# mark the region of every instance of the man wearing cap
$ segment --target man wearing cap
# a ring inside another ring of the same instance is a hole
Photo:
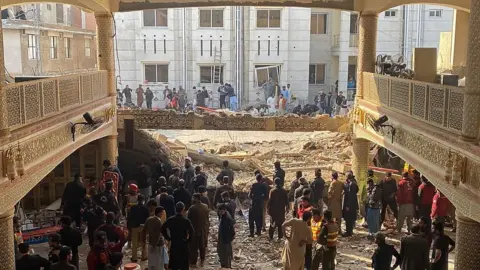
[[[192,167],[192,162],[190,157],[186,157],[184,166],[182,170],[182,178],[185,182],[185,188],[190,192],[192,192],[193,188],[192,181],[193,183],[193,179],[195,176],[195,171],[193,165]]]
[[[375,233],[375,242],[377,246],[372,257],[372,266],[374,270],[386,270],[393,269],[397,268],[400,264],[401,260],[400,255],[397,251],[394,246],[386,243],[385,235],[381,232]],[[395,257],[395,264],[391,268],[392,257]]]

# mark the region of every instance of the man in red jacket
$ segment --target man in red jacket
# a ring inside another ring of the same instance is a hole
[[[447,216],[447,211],[450,204],[448,198],[443,195],[438,189],[437,192],[434,196],[433,199],[431,215],[432,220],[436,222],[443,223],[444,225],[445,221],[445,217]]]
[[[419,187],[418,192],[418,201],[417,205],[418,205],[419,216],[422,217],[428,217],[430,216],[432,205],[434,195],[435,197],[436,190],[435,186],[430,182],[423,175],[422,177],[422,183]]]
[[[405,219],[407,220],[407,231],[410,232],[412,225],[412,219],[414,215],[414,188],[412,187],[410,179],[408,177],[408,172],[404,172],[401,179],[398,184],[397,197],[397,201],[399,206],[399,210],[397,222],[397,231],[401,232]]]

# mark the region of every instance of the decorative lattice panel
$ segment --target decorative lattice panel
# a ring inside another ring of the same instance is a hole
[[[450,93],[449,103],[448,118],[448,127],[457,131],[461,132],[462,130],[463,123],[464,95],[463,89],[459,90],[451,90]]]
[[[396,80],[392,79],[391,82],[391,89],[390,106],[405,113],[409,114],[409,94],[410,84],[408,81],[400,80]]]
[[[429,121],[435,124],[442,125],[442,127],[444,123],[445,111],[446,90],[447,89],[440,86],[430,86],[429,91]]]
[[[22,124],[23,112],[22,108],[23,104],[23,89],[21,85],[12,84],[11,86],[9,85],[5,86],[4,92],[6,91],[7,100],[8,118],[8,126],[11,127]]]
[[[92,74],[88,74],[84,75],[81,75],[82,99],[83,102],[92,100]]]
[[[43,97],[43,114],[45,115],[58,111],[57,100],[57,87],[56,80],[45,80],[40,84],[42,85]]]
[[[389,81],[387,78],[383,77],[378,77],[377,82],[377,86],[379,98],[380,103],[383,105],[388,106],[389,92]]]
[[[70,77],[65,77],[58,79],[59,83],[60,101],[60,108],[63,108],[77,104],[80,104],[79,87],[79,81],[78,76],[68,76]]]
[[[92,82],[93,98],[94,100],[98,99],[101,95],[101,92],[105,90],[102,89],[103,86],[102,85],[101,74],[97,73],[91,75],[92,77]]]
[[[25,118],[25,122],[29,122],[36,119],[37,118],[41,117],[41,95],[39,85],[39,83],[29,83],[24,85]]]
[[[415,83],[414,85],[413,83],[412,102],[412,112],[413,116],[414,116],[424,119],[426,118],[427,105],[426,101],[427,89],[427,85],[425,84],[421,84]]]

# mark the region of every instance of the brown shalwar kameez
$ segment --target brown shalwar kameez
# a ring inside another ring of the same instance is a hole
[[[208,206],[198,201],[189,208],[187,217],[190,221],[195,229],[195,233],[191,238],[189,245],[190,251],[190,256],[189,260],[191,265],[196,265],[198,257],[198,252],[200,252],[200,258],[202,262],[205,260],[206,250],[208,243],[208,237],[210,224],[209,219],[209,211]]]

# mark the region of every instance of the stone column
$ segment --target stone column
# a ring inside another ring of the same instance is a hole
[[[370,143],[367,139],[357,138],[353,139],[353,143],[352,150],[353,148],[352,164],[351,168],[357,180],[360,192],[359,193],[359,198],[362,199],[364,196],[364,187],[366,187],[366,183],[368,166],[369,159]],[[363,213],[363,207],[360,208],[361,213]],[[362,204],[363,200],[359,200],[360,204]]]
[[[15,269],[15,262],[14,239],[13,218],[14,212],[14,208],[8,210],[4,213],[0,215],[0,236],[2,240],[2,249],[0,252],[0,270],[8,270]]]
[[[476,32],[476,31],[480,26],[480,1],[471,1],[470,8],[468,39],[467,56],[466,81],[466,85],[464,97],[462,131],[461,139],[466,141],[477,142],[479,127],[480,101],[480,89],[478,86],[480,83],[480,74],[478,71],[480,68],[480,38]]]
[[[480,238],[477,236],[480,231],[480,223],[477,222],[465,216],[458,211],[456,211],[457,226],[456,237],[455,262],[455,269],[468,270],[476,270],[480,269],[480,253],[478,252],[478,248],[480,245]]]
[[[357,71],[357,88],[356,97],[362,100],[363,96],[363,81],[362,72],[368,72],[375,73],[376,50],[377,34],[378,14],[361,14],[359,22],[359,39],[358,48]]]
[[[97,26],[97,62],[99,70],[106,70],[108,73],[108,92],[109,96],[116,97],[116,90],[115,69],[114,46],[114,19],[112,13],[95,13],[95,17]]]
[[[111,135],[100,139],[100,144],[101,156],[102,162],[107,159],[111,161],[112,164],[117,164],[118,152],[118,139],[117,135]]]
[[[5,85],[4,58],[3,32],[3,26],[1,20],[0,21],[0,76],[0,137],[7,136],[10,134],[8,126],[8,116],[7,99],[6,92],[3,86]]]

